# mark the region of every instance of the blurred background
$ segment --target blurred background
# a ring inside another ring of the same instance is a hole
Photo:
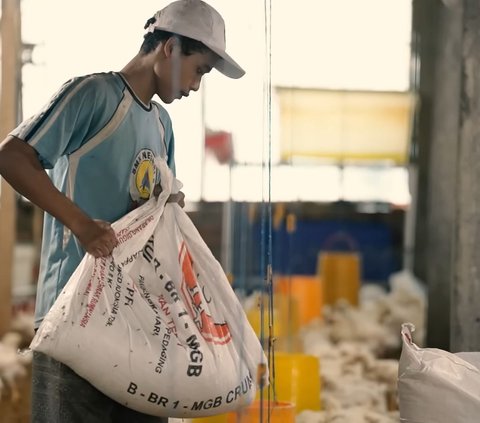
[[[296,421],[354,421],[354,414],[385,422],[399,421],[396,379],[401,346],[401,323],[413,322],[417,329],[414,336],[418,345],[454,350],[478,350],[475,314],[477,239],[475,141],[476,94],[477,36],[473,30],[476,14],[467,1],[401,0],[246,0],[240,1],[208,0],[226,19],[227,50],[247,71],[242,80],[229,80],[213,70],[204,80],[201,89],[186,100],[166,106],[171,116],[176,140],[177,177],[183,182],[187,203],[185,209],[223,268],[269,354],[279,354],[278,399],[296,403]],[[146,20],[168,3],[162,0],[131,3],[124,0],[2,0],[1,138],[18,123],[39,111],[63,82],[77,75],[121,69],[139,50]],[[0,336],[13,330],[22,333],[27,346],[35,296],[43,213],[15,192],[2,179],[0,195]],[[0,422],[24,421],[28,413],[28,377],[15,384],[3,383]],[[301,381],[312,394],[294,391],[291,368],[313,357],[318,381]],[[220,416],[203,422],[227,422],[227,416]]]

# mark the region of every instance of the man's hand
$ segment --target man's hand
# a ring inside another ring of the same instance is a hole
[[[180,191],[176,194],[172,194],[168,197],[167,202],[175,202],[179,204],[182,209],[185,205],[185,200],[184,202],[185,197],[184,193]]]
[[[76,230],[75,234],[85,250],[96,258],[109,256],[118,242],[115,233],[111,227],[110,223],[99,220],[91,220],[87,223],[84,223],[80,228]]]
[[[171,194],[167,200],[167,202],[175,202],[179,204],[182,209],[185,205],[185,200],[184,202],[185,197],[184,192],[180,191],[176,194]],[[162,191],[160,184],[157,184],[154,188],[154,195],[157,199],[158,197]]]

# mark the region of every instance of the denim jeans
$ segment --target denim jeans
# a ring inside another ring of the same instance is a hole
[[[50,357],[35,351],[33,357],[32,382],[32,423],[168,423],[168,418],[161,418],[143,414],[125,407],[106,396],[95,388],[88,382],[79,376],[68,367]]]

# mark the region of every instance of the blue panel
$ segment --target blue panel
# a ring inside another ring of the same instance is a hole
[[[395,244],[391,228],[386,222],[335,220],[298,220],[296,230],[292,233],[288,233],[284,225],[272,231],[272,256],[268,256],[268,228],[262,227],[261,218],[252,223],[245,220],[245,208],[237,215],[234,234],[234,250],[233,269],[235,277],[235,287],[244,287],[248,290],[262,287],[265,264],[271,261],[274,273],[291,274],[314,274],[317,270],[317,261],[319,252],[323,250],[336,251],[359,251],[361,258],[361,263],[362,280],[386,285],[389,277],[393,273],[401,269],[401,248]]]
[[[400,252],[394,245],[390,228],[383,222],[355,222],[328,220],[320,221],[298,221],[296,231],[290,234],[286,232],[285,228],[280,228],[275,234],[275,252],[273,265],[275,272],[290,274],[314,274],[317,269],[317,260],[319,252],[323,250],[334,251],[359,251],[362,261],[362,280],[373,282],[386,282],[391,273],[400,270],[401,262]]]

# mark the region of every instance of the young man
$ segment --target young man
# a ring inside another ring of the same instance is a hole
[[[146,23],[147,32],[139,53],[119,72],[102,73],[74,78],[64,84],[43,110],[20,125],[0,144],[0,174],[19,192],[45,211],[41,266],[38,284],[35,323],[37,328],[86,252],[98,257],[109,256],[116,244],[116,238],[110,224],[150,197],[159,181],[153,162],[156,156],[165,157],[171,169],[175,170],[172,124],[166,109],[151,100],[156,94],[166,105],[199,89],[202,77],[214,67],[231,78],[240,78],[245,72],[225,51],[225,29],[223,20],[216,10],[201,0],[179,0],[168,5]],[[32,421],[36,423],[68,423],[167,422],[167,420],[144,415],[124,407],[106,397],[64,365],[40,353],[34,353]],[[173,200],[183,202],[182,196]],[[44,169],[50,169],[48,176]]]

